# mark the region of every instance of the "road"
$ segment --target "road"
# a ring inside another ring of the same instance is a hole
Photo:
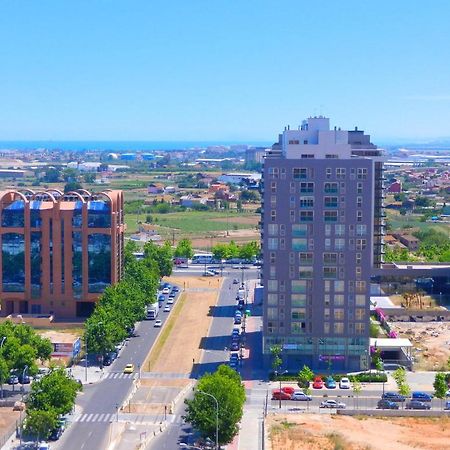
[[[77,405],[83,410],[80,418],[71,425],[58,442],[52,445],[53,449],[70,450],[98,450],[107,448],[110,437],[110,423],[116,420],[118,408],[125,400],[133,387],[133,378],[139,374],[127,375],[123,374],[123,370],[126,364],[133,363],[137,371],[144,361],[161,328],[154,328],[154,321],[141,321],[136,328],[137,336],[129,339],[117,358],[110,367],[103,380],[95,384],[86,386],[83,393],[78,396]],[[158,318],[162,320],[164,324],[170,314],[160,312]],[[179,296],[177,296],[174,303],[178,300]]]

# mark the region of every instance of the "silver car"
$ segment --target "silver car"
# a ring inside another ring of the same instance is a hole
[[[334,400],[325,400],[327,401],[322,401],[320,405],[320,408],[327,408],[344,409],[346,408],[346,404],[344,403],[338,402]]]

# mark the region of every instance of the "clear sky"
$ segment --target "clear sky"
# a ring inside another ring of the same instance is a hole
[[[373,135],[375,141],[394,138],[432,139],[450,135],[450,2],[442,0],[423,1],[411,0],[323,0],[319,1],[281,0],[0,0],[0,139],[151,140],[274,140],[285,125],[297,126],[304,117],[321,113],[330,117],[332,124],[347,128],[357,126]]]

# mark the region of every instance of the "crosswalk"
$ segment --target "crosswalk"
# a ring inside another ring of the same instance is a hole
[[[110,373],[106,373],[103,377],[103,379],[133,379],[138,376],[136,375],[138,374],[127,374],[120,372],[108,372]]]
[[[76,414],[73,418],[73,422],[82,423],[107,423],[119,421],[120,422],[130,422],[136,424],[160,424],[166,420],[169,424],[177,425],[185,423],[181,415],[166,414],[152,415],[116,413],[84,413],[82,414]]]

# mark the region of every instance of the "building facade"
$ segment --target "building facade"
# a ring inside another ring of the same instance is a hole
[[[381,264],[383,227],[382,198],[382,169],[381,152],[362,131],[329,130],[329,119],[322,117],[308,118],[297,131],[286,128],[265,158],[263,169],[263,198],[261,227],[263,260],[262,279],[264,287],[263,350],[266,360],[270,360],[270,347],[280,345],[283,351],[282,359],[287,367],[297,370],[304,364],[319,370],[358,370],[367,368],[369,363],[369,350],[370,280],[372,268]]]
[[[18,314],[53,314],[59,318],[85,317],[92,312],[95,302],[106,287],[119,281],[123,273],[124,225],[122,192],[109,190],[99,193],[91,193],[85,190],[66,193],[54,189],[37,192],[30,190],[0,192],[0,243],[1,247],[0,272],[1,315]]]

